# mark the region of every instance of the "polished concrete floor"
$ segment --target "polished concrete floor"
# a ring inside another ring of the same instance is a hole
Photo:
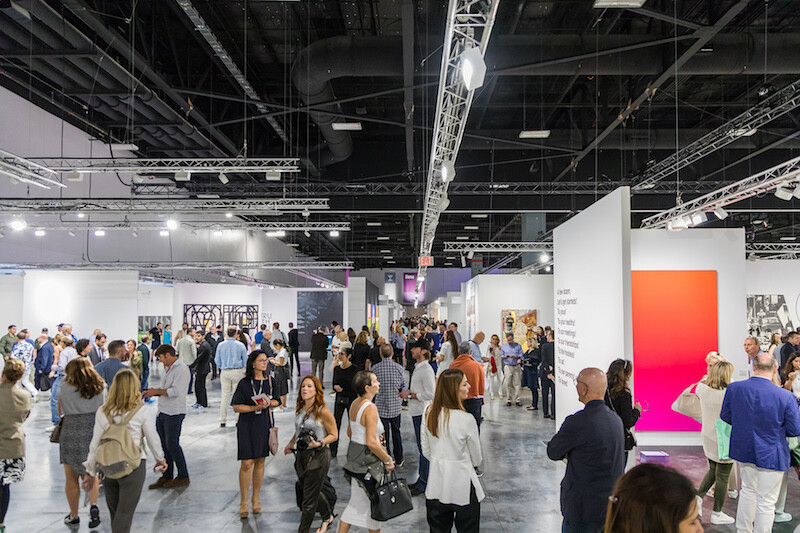
[[[183,427],[182,444],[186,455],[192,483],[185,489],[149,491],[145,488],[138,506],[133,528],[137,532],[193,532],[290,533],[296,531],[300,513],[295,504],[293,458],[283,455],[268,458],[261,497],[263,514],[241,521],[238,516],[238,467],[234,427],[220,428],[218,423],[219,381],[212,381],[209,386],[210,409],[190,410]],[[563,472],[563,463],[549,461],[543,441],[550,439],[555,430],[555,422],[541,418],[541,411],[530,412],[520,407],[506,407],[505,402],[488,400],[481,436],[484,457],[482,482],[487,496],[481,506],[481,530],[488,532],[560,532],[559,485]],[[26,479],[12,486],[10,510],[6,520],[9,533],[58,532],[68,530],[62,521],[68,510],[63,490],[63,468],[59,463],[58,446],[50,443],[44,430],[49,424],[49,403],[43,401],[35,404],[31,417],[24,427],[27,434]],[[667,448],[674,466],[699,483],[707,467],[700,448]],[[427,531],[424,497],[415,498],[415,510],[384,524],[384,532],[405,532]],[[403,411],[402,429],[407,463],[398,472],[410,482],[416,479],[417,455],[411,418]],[[347,443],[346,434],[343,430],[339,458],[333,460],[329,473],[339,496],[335,512],[341,514],[349,498],[350,489],[341,472]],[[789,524],[776,525],[775,532],[791,532],[800,521],[800,483],[792,476],[786,510],[797,517]],[[293,433],[293,410],[275,413],[282,448]],[[704,506],[706,531],[735,531],[732,526],[710,527],[711,498],[706,498]],[[110,531],[107,509],[101,492],[100,504],[102,523],[96,531]],[[81,526],[72,530],[88,531],[88,507],[81,507]],[[734,515],[736,502],[728,500],[724,511]],[[289,396],[290,405],[294,403],[296,382]],[[146,484],[156,479],[156,474],[149,473]],[[326,398],[332,408],[333,398],[326,393]],[[338,520],[330,530],[336,531]],[[317,518],[312,530],[320,524]]]

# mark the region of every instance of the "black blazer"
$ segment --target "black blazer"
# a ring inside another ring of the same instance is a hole
[[[541,363],[540,375],[545,377],[549,374],[554,372],[554,342],[546,342],[540,346],[542,365]]]
[[[216,339],[215,341],[210,332],[206,334],[205,339],[209,344],[211,351],[212,355],[215,355],[217,347],[224,339],[224,335],[222,333],[218,333],[217,341]]]
[[[327,357],[327,351],[329,340],[327,336],[320,332],[313,334],[311,341],[311,349],[310,358],[317,360],[325,360]]]
[[[614,484],[624,471],[624,448],[622,423],[618,415],[609,409],[602,400],[593,400],[586,405],[584,409],[566,418],[558,432],[547,445],[548,457],[553,460],[560,460],[567,456],[566,473],[561,483],[561,510],[565,519],[596,524],[603,524],[609,497],[612,493]]]
[[[208,374],[211,370],[210,366],[212,349],[210,344],[206,339],[197,347],[197,357],[195,362],[196,374],[201,375]]]
[[[288,332],[288,343],[290,347],[295,346],[299,346],[298,330],[295,327]],[[293,349],[294,353],[298,350]]]

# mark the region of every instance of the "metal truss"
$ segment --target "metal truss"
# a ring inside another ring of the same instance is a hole
[[[237,173],[260,172],[300,172],[299,160],[295,158],[163,158],[152,159],[131,158],[35,158],[34,162],[52,171],[59,172],[76,172],[80,173],[97,172],[130,172],[142,175],[151,175],[180,172],[214,173],[225,172]]]
[[[477,182],[455,182],[450,184],[447,191],[448,196],[486,196],[551,195],[555,194],[574,195],[608,194],[620,186],[631,185],[627,182],[605,182],[597,183],[586,181],[578,182],[521,182],[499,183]],[[187,196],[206,194],[249,196],[259,196],[283,194],[285,185],[277,182],[265,182],[237,183],[233,185],[214,183],[205,184],[190,182],[180,187],[173,183],[145,184],[132,184],[133,193],[138,196],[148,196],[152,195]],[[372,183],[323,182],[293,183],[291,189],[293,194],[305,196],[324,196],[328,197],[361,195],[372,196],[394,196],[401,195],[418,196],[424,192],[424,184],[411,182]],[[697,193],[701,194],[711,192],[730,183],[726,181],[680,181],[680,191]],[[649,189],[641,190],[639,194],[675,194],[679,190],[675,182],[662,180]]]
[[[800,106],[800,79],[778,92],[680,150],[647,169],[639,179],[634,180],[633,190],[640,191],[648,189],[680,169],[688,166],[746,135],[751,135],[760,127],[784,115]]]
[[[800,259],[800,244],[790,243],[748,243],[746,246],[746,252],[753,255],[760,260],[793,260]]]
[[[199,215],[231,213],[235,215],[276,215],[282,212],[310,210],[321,210],[328,209],[328,198],[318,198],[231,199],[227,198],[215,199],[146,199],[136,198],[114,199],[10,199],[0,199],[0,209],[4,213],[76,214],[80,213],[89,214],[192,214]]]
[[[738,202],[744,199],[763,194],[783,184],[787,184],[796,179],[800,171],[800,157],[796,157],[781,164],[739,181],[718,190],[654,215],[643,220],[641,227],[653,229],[666,227],[669,222],[682,215],[698,213],[704,214],[717,208]]]
[[[461,143],[475,91],[468,90],[462,78],[460,55],[468,48],[477,48],[484,56],[494,23],[499,0],[450,0],[449,5],[438,91],[431,155],[429,164],[420,244],[420,256],[429,255],[431,250],[440,214],[444,210],[448,183],[440,177],[443,164],[454,164]],[[419,266],[418,278],[424,278],[427,267]],[[421,283],[418,279],[416,290],[420,288]]]
[[[217,231],[227,230],[296,231],[322,232],[335,230],[340,231],[350,231],[350,222],[269,222],[247,221],[182,221],[179,227],[183,229]],[[85,231],[94,229],[113,230],[167,230],[165,221],[132,221],[128,220],[110,221],[39,221],[34,219],[27,224],[27,229],[54,231],[58,230]]]
[[[326,288],[344,288],[345,285],[317,275],[302,269],[287,269],[286,272],[315,282],[319,286]]]
[[[523,252],[553,252],[553,242],[444,242],[444,253],[455,252],[465,252],[488,253],[495,252],[500,253]]]
[[[0,175],[5,175],[11,179],[49,190],[51,185],[63,188],[67,187],[58,181],[56,181],[57,173],[49,168],[6,151],[0,149]]]
[[[351,261],[287,261],[283,262],[233,261],[163,261],[141,262],[113,261],[95,261],[93,262],[69,263],[0,263],[0,269],[29,270],[37,269],[44,270],[152,270],[156,269],[179,270],[221,270],[232,271],[236,269],[273,270],[344,270],[354,268]]]
[[[555,260],[551,258],[549,261],[543,263],[533,264],[529,265],[518,270],[513,273],[515,274],[532,274],[539,271],[544,270],[548,267],[552,268]]]

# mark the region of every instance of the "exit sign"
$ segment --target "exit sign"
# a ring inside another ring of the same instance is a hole
[[[430,255],[424,255],[419,257],[419,266],[433,267],[433,257]]]

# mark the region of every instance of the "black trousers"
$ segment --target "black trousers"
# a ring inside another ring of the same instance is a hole
[[[139,466],[130,474],[119,479],[104,478],[103,485],[107,504],[111,518],[111,528],[114,533],[130,533],[134,513],[140,498],[146,475],[146,463],[143,459]]]
[[[352,402],[352,400],[348,398],[344,398],[345,403],[340,403],[340,396],[337,394],[335,402],[334,414],[337,430],[340,431],[341,424],[345,411],[349,414],[349,407]],[[338,445],[339,441],[337,440],[330,444],[331,457],[336,457],[338,452]]]
[[[462,402],[465,410],[469,413],[472,414],[476,421],[478,428],[480,433],[481,420],[482,404],[482,398],[471,398]]]
[[[385,418],[381,417],[385,432],[385,440],[387,451],[394,459],[397,464],[403,461],[404,456],[402,440],[400,429],[401,419],[400,414],[396,417],[392,418]]]
[[[301,452],[296,455],[295,468],[302,490],[301,520],[297,533],[308,533],[316,513],[319,512],[323,521],[329,519],[332,513],[331,507],[327,499],[322,493],[322,488],[327,476],[330,464],[330,452],[327,448],[319,452]],[[320,466],[309,470],[306,469],[314,453],[316,453]]]
[[[545,376],[541,376],[542,398],[543,415],[546,416],[550,415],[555,416],[555,391],[554,382]],[[551,394],[552,396],[552,403],[551,400]]]
[[[291,358],[293,360],[293,364],[298,376],[302,375],[301,374],[300,364],[299,357],[299,345],[291,345],[290,348],[292,353]]]
[[[470,492],[470,504],[462,506],[451,504],[443,504],[436,500],[426,500],[427,514],[427,521],[430,529],[430,533],[450,533],[455,523],[457,533],[477,533],[480,529],[480,503],[477,499],[473,485]]]
[[[202,374],[198,373],[197,378],[195,384],[195,391],[196,399],[198,404],[204,407],[208,407],[207,393],[206,386],[206,379],[208,374],[207,372]]]

